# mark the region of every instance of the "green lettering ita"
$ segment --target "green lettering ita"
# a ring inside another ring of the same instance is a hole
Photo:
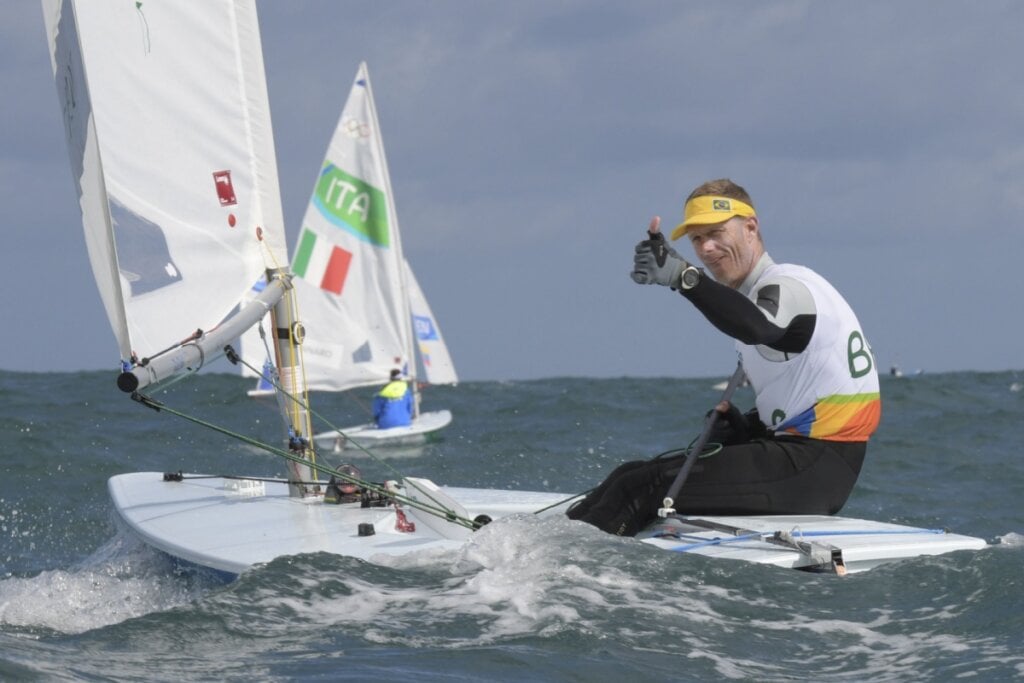
[[[318,207],[327,220],[339,227],[348,229],[376,246],[387,247],[390,243],[390,232],[388,224],[386,196],[383,192],[362,180],[348,174],[328,162],[320,175],[314,194],[314,198]]]

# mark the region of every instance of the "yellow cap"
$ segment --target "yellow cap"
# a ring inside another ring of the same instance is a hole
[[[675,228],[671,234],[671,239],[675,240],[684,235],[691,225],[705,225],[721,223],[735,216],[748,217],[757,215],[754,208],[745,202],[735,199],[712,195],[706,195],[693,198],[686,202],[684,209],[684,221]]]

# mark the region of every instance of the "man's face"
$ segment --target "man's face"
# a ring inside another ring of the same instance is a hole
[[[697,257],[711,273],[717,281],[734,288],[739,287],[756,264],[762,252],[758,235],[757,217],[740,217],[736,216],[722,223],[692,226],[688,230],[686,234],[690,240]]]

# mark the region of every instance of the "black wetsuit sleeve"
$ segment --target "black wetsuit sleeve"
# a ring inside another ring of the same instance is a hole
[[[764,311],[776,312],[778,308],[778,297],[772,300],[770,291],[762,290],[763,295],[756,304],[741,293],[704,275],[694,288],[680,291],[717,329],[745,344],[762,345],[786,353],[799,353],[806,349],[814,330],[816,314],[797,314],[786,327],[780,327],[767,318]]]

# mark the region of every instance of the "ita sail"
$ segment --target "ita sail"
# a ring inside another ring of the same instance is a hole
[[[361,63],[319,172],[291,260],[305,328],[305,371],[311,390],[338,391],[388,383],[392,369],[400,369],[416,392],[421,383],[456,384],[457,374],[438,324],[403,253],[398,219],[367,64]],[[316,434],[317,441],[339,449],[348,441],[370,445],[417,443],[451,422],[451,412],[444,410],[421,413],[417,407],[410,425],[382,429],[371,423]]]

